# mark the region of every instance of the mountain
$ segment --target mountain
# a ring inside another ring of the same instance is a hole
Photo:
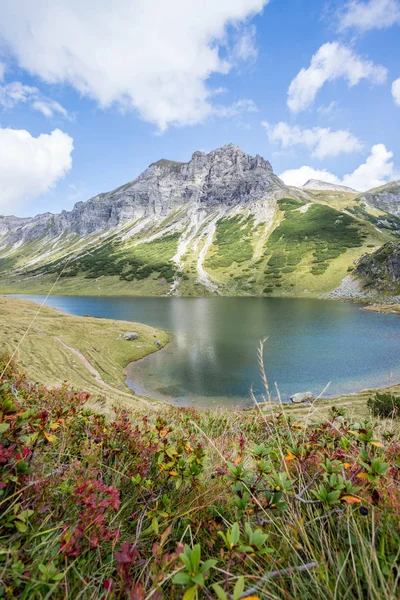
[[[357,279],[362,285],[365,290],[371,290],[386,294],[400,294],[400,242],[388,242],[373,253],[364,255],[360,260],[355,271],[355,275]]]
[[[209,211],[217,207],[227,209],[238,204],[247,205],[267,197],[272,200],[288,193],[288,189],[278,177],[274,174],[270,163],[259,156],[251,157],[233,145],[228,145],[207,154],[196,151],[188,163],[181,163],[163,159],[152,164],[136,179],[108,193],[100,194],[85,202],[78,202],[70,212],[64,211],[58,215],[48,213],[26,220],[20,225],[17,221],[4,242],[30,241],[43,236],[56,236],[67,232],[82,235],[86,235],[116,227],[139,219],[164,217],[179,208],[193,208],[196,212]]]
[[[365,203],[400,217],[400,180],[397,180],[377,188],[375,188],[361,195],[360,197]]]
[[[188,295],[224,294],[229,295],[319,295],[336,287],[359,258],[370,249],[399,238],[400,219],[365,202],[354,191],[288,188],[274,173],[270,163],[260,156],[250,156],[236,146],[230,144],[209,153],[195,152],[189,162],[185,163],[163,159],[153,163],[134,180],[110,192],[100,194],[57,215],[48,213],[31,218],[0,217],[0,292],[46,292],[51,288],[58,293],[87,294],[165,295],[171,294]]]
[[[341,185],[330,183],[323,181],[313,179],[309,179],[302,187],[302,189],[315,190],[339,191],[341,192],[358,193],[357,191],[349,187]]]

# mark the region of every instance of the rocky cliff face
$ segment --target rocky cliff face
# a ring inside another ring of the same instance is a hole
[[[280,197],[290,193],[281,180],[275,175],[269,162],[259,156],[252,157],[233,145],[227,145],[209,153],[195,152],[188,163],[181,163],[165,160],[161,160],[151,165],[133,181],[108,193],[99,194],[86,202],[78,202],[70,212],[65,211],[57,215],[45,214],[29,219],[20,220],[14,217],[6,217],[7,222],[0,231],[3,236],[3,243],[27,242],[45,235],[55,236],[65,232],[85,235],[112,228],[124,223],[146,217],[167,215],[175,209],[192,204],[198,209],[209,211],[218,207],[227,208]]]
[[[381,187],[369,191],[361,195],[360,198],[365,202],[370,205],[400,217],[400,181],[395,181]]]
[[[385,244],[375,252],[367,254],[360,259],[355,272],[356,277],[360,280],[364,287],[374,289],[381,292],[396,293],[400,292],[400,242],[390,242]]]

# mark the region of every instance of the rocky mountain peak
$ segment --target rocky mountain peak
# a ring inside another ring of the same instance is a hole
[[[268,202],[272,205],[276,199],[288,194],[289,190],[273,172],[271,164],[259,155],[251,156],[232,143],[207,153],[196,151],[188,162],[179,162],[163,158],[153,163],[134,180],[110,192],[100,194],[84,202],[77,203],[71,211],[63,211],[58,215],[51,216],[45,215],[36,217],[24,223],[17,221],[7,228],[7,241],[31,240],[38,237],[59,235],[65,232],[83,235],[106,230],[124,223],[146,217],[166,216],[173,211],[189,205],[195,210],[208,211],[263,202]]]

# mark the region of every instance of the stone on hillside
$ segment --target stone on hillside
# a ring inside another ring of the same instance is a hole
[[[155,343],[159,348],[160,346],[161,348],[162,344],[160,340],[156,340]]]
[[[297,393],[291,396],[290,399],[292,403],[301,403],[310,402],[314,400],[315,400],[315,395],[310,392],[305,392],[303,393]]]
[[[125,341],[126,340],[130,341],[137,340],[139,336],[137,332],[128,332],[124,334]]]

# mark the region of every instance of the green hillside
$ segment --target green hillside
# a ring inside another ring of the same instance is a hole
[[[139,220],[102,234],[82,237],[64,234],[53,240],[43,238],[0,251],[0,293],[9,292],[45,293],[57,282],[52,292],[61,294],[126,295],[201,295],[216,294],[229,295],[318,296],[335,288],[354,267],[354,262],[366,253],[377,249],[387,242],[400,239],[400,219],[366,205],[351,194],[320,192],[308,194],[308,199],[284,198],[276,202],[274,212],[266,216],[250,207],[240,207],[207,214],[199,225],[191,221],[189,210],[183,207],[164,218],[150,223]]]

